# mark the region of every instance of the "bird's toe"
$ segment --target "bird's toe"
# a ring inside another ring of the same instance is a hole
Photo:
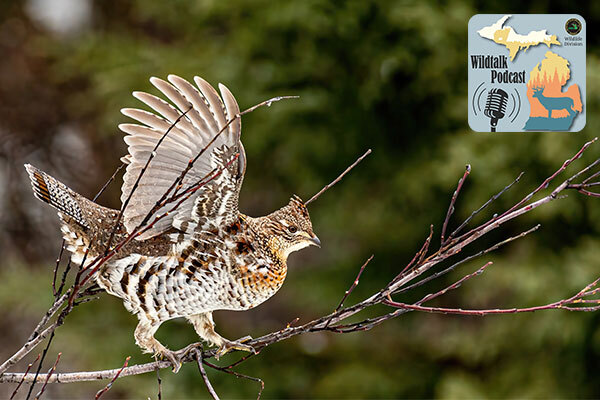
[[[179,360],[183,360],[190,354],[194,354],[195,350],[198,349],[202,350],[202,344],[200,343],[192,343],[184,348],[177,351],[175,353]]]
[[[224,355],[232,351],[237,350],[244,351],[256,354],[256,350],[251,346],[243,343],[253,339],[249,336],[248,336],[236,341],[232,341],[226,340],[222,344],[217,351],[215,358],[218,359]]]
[[[253,340],[252,336],[248,335],[247,335],[235,341],[237,343],[245,343],[250,341]]]
[[[156,354],[156,355],[160,356],[160,358],[168,360],[171,364],[173,368],[172,369],[173,373],[177,373],[180,369],[182,364],[181,362],[181,358],[178,353],[167,349],[166,349],[162,351]]]

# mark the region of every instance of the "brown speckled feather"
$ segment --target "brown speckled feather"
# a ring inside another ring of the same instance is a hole
[[[240,343],[228,341],[215,332],[211,312],[217,310],[246,310],[257,306],[272,296],[282,285],[287,273],[287,258],[291,252],[320,243],[313,232],[309,214],[301,199],[294,195],[287,205],[267,216],[253,218],[238,212],[238,199],[245,170],[246,159],[240,139],[241,124],[238,119],[231,124],[190,171],[184,183],[184,188],[199,181],[212,171],[220,172],[177,209],[138,240],[132,240],[104,265],[95,276],[97,283],[109,293],[122,299],[126,308],[138,316],[140,322],[135,332],[136,343],[146,351],[162,354],[177,365],[177,357],[153,337],[161,323],[172,318],[185,317],[192,323],[200,337],[220,347],[220,354],[232,349],[252,350]],[[134,182],[159,139],[181,114],[192,107],[159,147],[124,213],[124,220],[119,222],[113,244],[123,240],[141,221],[196,154],[239,112],[239,107],[228,89],[220,85],[222,99],[210,85],[200,78],[195,78],[197,87],[178,77],[170,75],[167,82],[153,77],[151,81],[171,103],[149,94],[137,92],[133,95],[152,108],[155,113],[134,109],[124,109],[122,113],[140,123],[119,126],[125,132],[129,153],[123,160],[128,165],[122,190],[123,202],[131,193]],[[26,165],[36,197],[56,208],[62,221],[62,231],[74,261],[80,263],[88,247],[90,260],[104,253],[110,234],[117,219],[118,211],[103,207],[85,198],[50,176],[30,165]]]

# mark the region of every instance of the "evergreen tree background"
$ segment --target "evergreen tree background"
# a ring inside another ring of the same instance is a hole
[[[520,184],[497,201],[489,212],[501,212],[537,185],[598,132],[600,58],[598,54],[600,2],[530,1],[290,1],[131,1],[4,0],[0,13],[0,250],[0,316],[0,355],[4,359],[18,348],[51,302],[52,267],[61,241],[55,214],[32,197],[22,164],[30,161],[91,198],[119,164],[126,147],[116,125],[126,121],[119,108],[141,105],[130,95],[133,90],[156,92],[147,79],[172,73],[190,79],[195,75],[229,86],[243,109],[276,95],[300,95],[300,99],[277,103],[243,117],[243,134],[249,164],[241,197],[241,209],[251,215],[263,215],[286,203],[293,192],[307,199],[369,147],[374,153],[338,185],[310,206],[312,221],[324,247],[292,255],[287,282],[276,296],[257,309],[242,313],[220,312],[214,315],[220,331],[226,337],[256,336],[281,328],[298,316],[303,322],[333,310],[368,255],[376,254],[349,301],[356,301],[378,289],[412,258],[434,223],[437,240],[450,197],[468,162],[474,167],[452,221],[457,224],[523,171],[527,171]],[[479,317],[408,314],[368,332],[346,335],[324,334],[306,335],[269,347],[238,370],[265,380],[264,398],[372,398],[597,397],[600,393],[600,314],[551,311],[532,314]],[[477,134],[467,124],[467,22],[476,13],[502,13],[509,10],[513,13],[578,13],[587,20],[587,127],[578,133]],[[541,222],[541,231],[476,261],[406,297],[415,300],[491,260],[495,263],[487,272],[434,304],[467,308],[532,306],[569,296],[600,274],[600,201],[571,194],[507,225],[502,231],[465,251],[471,253]],[[101,300],[78,307],[58,330],[50,353],[63,352],[58,371],[116,368],[131,354],[130,364],[151,361],[133,343],[136,318],[125,311],[119,299],[103,294]],[[163,398],[208,397],[195,365],[185,365],[177,376],[163,370]],[[156,376],[148,375],[119,379],[110,392],[111,398],[156,398]],[[214,386],[223,397],[252,398],[258,385],[209,370]],[[172,320],[158,331],[160,341],[175,349],[197,340],[191,325]],[[90,397],[104,382],[50,386],[48,397]],[[119,209],[119,181],[100,198],[101,204]],[[598,158],[600,149],[596,143],[578,164]],[[2,385],[2,398],[13,390]]]

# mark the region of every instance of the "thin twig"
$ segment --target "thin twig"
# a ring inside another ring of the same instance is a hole
[[[345,293],[342,299],[336,308],[334,312],[338,311],[342,308],[343,304],[348,297],[356,287],[359,283],[360,276],[361,276],[363,272],[366,267],[374,257],[374,255],[371,255],[363,264],[360,269],[355,279],[350,287]]]
[[[599,158],[584,168],[579,171],[568,179],[568,184],[574,180],[585,174],[600,163],[600,158]],[[595,140],[598,138],[594,139]]]
[[[352,283],[349,289],[345,291],[345,293],[337,307],[335,308],[334,313],[338,312],[343,306],[344,303],[348,297],[356,287],[359,283],[359,280],[363,272],[366,267],[374,257],[374,255],[371,255],[363,264],[359,270],[359,271],[356,277]],[[325,325],[325,329],[328,326],[330,321],[328,321],[329,322]],[[288,328],[292,325],[288,324],[287,326]]]
[[[49,320],[58,310],[68,298],[68,294],[66,292],[60,299],[56,300],[52,307],[45,314],[23,346],[0,366],[0,375],[13,365],[20,361],[24,357],[40,343],[44,340],[46,336],[54,330],[54,325],[44,329],[44,327]]]
[[[214,369],[233,375],[238,378],[241,378],[254,381],[259,383],[260,387],[259,391],[257,395],[257,400],[260,400],[263,391],[265,386],[264,382],[262,379],[243,374],[232,370],[231,371],[232,365],[226,367],[222,367],[218,366],[204,360],[204,364]],[[238,363],[242,361],[240,359]]]
[[[455,204],[463,185],[471,171],[471,165],[467,164],[465,170],[464,175],[459,179],[457,187],[452,196],[447,213],[445,219],[443,223],[441,234],[441,246],[444,246],[446,244],[445,235],[448,224],[450,218],[454,212],[455,208]]]
[[[64,288],[66,284],[66,280],[71,268],[71,259],[69,259],[66,266],[61,278],[61,282],[59,287],[55,296],[57,296],[61,295]]]
[[[571,311],[594,311],[598,308],[594,307],[587,308],[585,307],[576,308],[565,306],[563,306],[563,301],[548,304],[540,306],[525,308],[493,309],[476,310],[470,309],[447,308],[441,307],[428,307],[412,304],[384,300],[384,304],[394,307],[410,310],[430,313],[453,314],[459,315],[482,316],[497,314],[510,314],[531,312],[554,309],[565,309]]]
[[[333,186],[337,183],[351,170],[367,156],[372,152],[371,149],[369,149],[345,170],[333,181],[324,187],[307,201],[303,204],[308,205],[319,197],[327,190]]]
[[[60,251],[58,257],[57,256],[55,267],[53,273],[53,279],[52,284],[53,296],[58,297],[59,295],[56,289],[56,284],[57,274],[62,257],[64,251],[65,245],[65,240],[63,239]]]
[[[453,284],[435,293],[427,295],[422,299],[415,304],[422,304],[447,293],[448,291],[456,289],[462,285],[466,281],[470,279],[483,273],[487,267],[494,263],[490,261],[471,274],[466,275]]]
[[[486,249],[476,253],[461,260],[448,267],[425,278],[411,285],[402,288],[395,291],[394,294],[398,294],[409,291],[424,284],[440,277],[452,271],[458,266],[463,264],[473,259],[477,258],[495,250],[513,241],[521,238],[538,230],[541,225],[539,224],[530,229],[510,238],[504,240]]]
[[[572,184],[571,183],[568,187],[571,189],[579,189],[592,187],[596,186],[600,186],[600,182],[589,182],[591,183]]]
[[[116,176],[126,164],[122,163],[116,168],[116,170],[115,171],[109,179],[97,193],[93,198],[92,201],[95,203],[100,196],[114,180],[115,180]]]
[[[125,360],[124,364],[123,365],[116,373],[111,381],[102,389],[97,392],[95,396],[95,400],[97,400],[105,393],[109,390],[122,372],[127,366],[129,361],[131,358],[131,356],[128,356]]]
[[[196,355],[197,363],[199,370],[209,393],[214,400],[219,400],[219,397],[212,386],[204,368],[203,363],[202,351],[201,351],[197,349],[195,351]]]
[[[586,184],[597,177],[600,176],[600,171],[598,171],[593,174],[589,176],[589,177],[582,181],[582,184]]]
[[[286,96],[277,96],[257,104],[239,113],[238,115],[241,116],[252,112],[258,108],[264,106],[270,107],[274,102],[278,102],[282,100],[291,99],[299,99],[300,97],[301,96],[293,95],[290,95]]]
[[[286,328],[290,328],[291,327],[300,320],[300,317],[297,317],[295,318],[286,324]]]
[[[424,302],[428,301],[437,296],[457,287],[461,283],[470,278],[481,273],[483,269],[491,263],[488,263],[477,271],[464,277],[459,281],[434,295],[428,296],[419,302],[414,304],[410,304],[392,301],[388,296],[383,302],[384,304],[401,309],[434,313],[482,316],[494,314],[507,314],[533,312],[537,311],[553,309],[563,309],[571,311],[595,311],[600,308],[600,305],[592,307],[573,307],[572,305],[589,302],[582,298],[590,294],[589,289],[595,286],[600,282],[600,278],[598,278],[570,298],[565,299],[539,306],[524,308],[494,309],[471,310],[467,309],[436,307],[424,307],[420,305]],[[596,304],[600,299],[592,300]]]
[[[58,363],[60,360],[62,352],[59,352],[57,356],[56,360],[54,364],[50,369],[46,375],[46,379],[41,389],[37,394],[35,398],[35,400],[39,400],[39,399],[42,395],[47,387],[48,381],[52,375],[55,371]],[[33,388],[34,385],[30,386]]]
[[[38,355],[34,361],[32,363],[28,364],[28,366],[23,376],[23,379],[20,380],[17,386],[10,397],[10,400],[12,400],[17,393],[21,386],[24,381],[25,378],[29,372],[32,366],[40,359],[41,355],[41,353],[38,353]]]
[[[600,193],[593,192],[582,189],[580,189],[577,191],[587,196],[594,197],[600,197]]]
[[[574,161],[581,157],[585,150],[598,139],[597,137],[585,143],[577,153],[572,157],[564,162],[560,168],[543,182],[534,190],[527,195],[520,201],[499,216],[495,215],[492,219],[476,228],[460,236],[458,240],[463,239],[480,231],[486,228],[490,225],[502,219],[511,214],[530,200],[536,194],[542,190],[547,188],[551,181],[552,181],[561,173]],[[565,181],[564,185],[561,189],[562,184],[556,188],[551,195],[553,199],[555,198],[557,193],[555,193],[558,189],[563,190],[569,182]]]
[[[472,212],[468,218],[457,228],[453,231],[449,237],[449,239],[454,238],[472,219],[474,217],[487,207],[490,204],[497,199],[514,185],[519,182],[525,172],[521,172],[514,181],[513,181],[499,192],[493,196],[485,203],[478,209]]]
[[[248,359],[255,356],[259,354],[260,353],[248,353],[246,354],[236,361],[226,366],[219,368],[231,369],[244,362]],[[207,365],[206,360],[203,361],[205,361],[204,364]]]
[[[425,256],[427,255],[428,250],[433,234],[433,225],[430,225],[430,232],[427,238],[419,251],[415,254],[413,258],[405,267],[395,279],[400,277],[416,263],[420,264]]]
[[[158,368],[156,368],[156,372],[158,391],[157,398],[158,400],[162,400],[162,380],[160,376],[160,369]]]
[[[34,383],[37,376],[38,376],[41,370],[43,363],[48,352],[50,346],[54,337],[55,333],[53,330],[48,341],[45,348],[44,349],[33,379]],[[29,399],[32,393],[33,389],[35,385],[35,382],[34,384],[30,386],[26,399]],[[41,392],[35,397],[38,398],[45,387],[47,383],[47,378],[44,383],[44,387],[43,387]],[[60,352],[58,356],[60,359]]]

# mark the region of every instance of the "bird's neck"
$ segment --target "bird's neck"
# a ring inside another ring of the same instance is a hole
[[[261,217],[255,218],[242,215],[241,219],[247,225],[249,233],[254,236],[254,242],[258,244],[258,247],[263,255],[271,261],[273,269],[280,269],[285,270],[287,267],[287,259],[290,252],[286,251],[280,238],[275,235],[270,234],[268,229],[266,229],[268,222],[267,217]]]

